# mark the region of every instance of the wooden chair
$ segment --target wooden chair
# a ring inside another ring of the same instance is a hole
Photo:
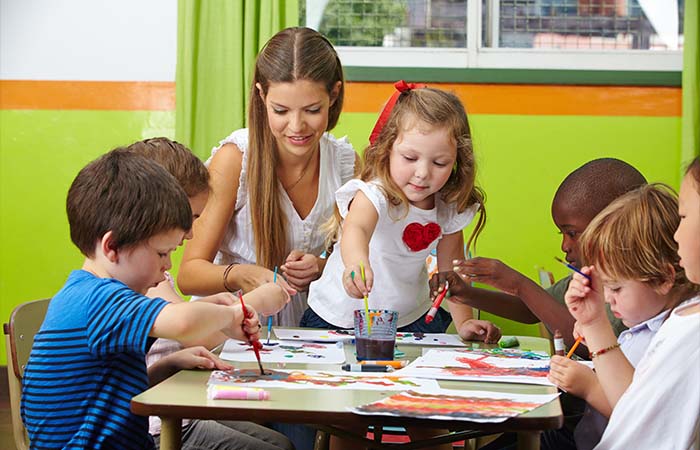
[[[8,323],[2,324],[5,335],[7,356],[7,365],[12,424],[15,443],[17,450],[25,450],[29,448],[29,441],[20,414],[20,402],[22,391],[22,379],[25,367],[31,351],[35,335],[38,331],[44,319],[50,299],[43,299],[21,304],[14,309]]]

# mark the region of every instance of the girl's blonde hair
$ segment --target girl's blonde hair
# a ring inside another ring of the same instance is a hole
[[[618,280],[636,280],[656,287],[668,281],[673,281],[672,293],[676,294],[678,303],[694,295],[699,289],[687,280],[684,270],[679,264],[678,245],[673,238],[679,222],[677,194],[668,186],[659,182],[640,187],[621,196],[612,202],[591,221],[581,236],[579,241],[582,257],[585,264],[592,265],[611,278]],[[674,278],[670,279],[673,267]]]
[[[458,212],[463,212],[469,207],[478,203],[480,212],[476,226],[467,242],[468,249],[482,231],[486,218],[484,204],[485,194],[475,183],[476,168],[473,150],[471,133],[465,109],[457,96],[451,93],[437,89],[426,87],[406,91],[401,93],[384,126],[379,133],[375,141],[366,148],[364,154],[364,166],[359,177],[364,181],[379,180],[390,204],[395,206],[404,217],[408,212],[408,200],[403,192],[392,179],[390,172],[390,156],[394,143],[402,132],[406,129],[424,124],[434,128],[444,128],[448,130],[456,146],[456,161],[454,169],[448,180],[438,193],[444,202],[455,206]]]
[[[250,205],[265,205],[252,214],[252,228],[256,251],[256,264],[269,268],[283,264],[289,250],[287,240],[287,223],[281,205],[281,194],[275,170],[278,160],[278,151],[276,142],[269,127],[266,107],[256,85],[261,85],[262,95],[266,96],[271,83],[289,83],[299,80],[307,80],[322,83],[330,97],[338,82],[342,82],[338,94],[329,109],[327,131],[335,127],[342,109],[344,94],[344,79],[341,63],[333,47],[325,37],[310,28],[294,27],[280,31],[267,42],[257,57],[252,85],[250,90],[248,122],[249,136],[247,182]]]

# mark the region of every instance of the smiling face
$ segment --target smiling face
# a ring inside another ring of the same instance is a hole
[[[150,289],[165,279],[164,272],[171,268],[171,253],[181,245],[185,236],[185,231],[178,229],[158,233],[149,239],[134,246],[118,249],[118,259],[111,272],[111,276],[121,281],[134,291],[144,294]]]
[[[689,281],[696,284],[700,284],[700,195],[696,180],[689,174],[685,176],[680,189],[679,200],[679,207],[680,223],[677,230],[674,235],[674,239],[678,244],[678,255],[681,257],[680,264],[685,270],[686,275]]]
[[[406,196],[411,204],[422,209],[430,209],[434,207],[434,194],[442,188],[450,177],[456,158],[456,145],[447,128],[434,128],[414,121],[413,126],[400,132],[392,147],[390,157],[390,173],[393,180]]]
[[[271,83],[265,96],[258,84],[258,89],[264,102],[267,113],[269,127],[276,141],[280,152],[287,152],[293,155],[302,156],[316,149],[321,138],[328,126],[328,114],[337,92],[332,92],[333,100],[322,83],[305,80],[299,80],[287,83]]]
[[[610,304],[610,308],[615,317],[621,319],[625,326],[630,327],[634,326],[656,316],[672,305],[672,299],[667,295],[672,286],[672,282],[663,284],[655,288],[650,284],[635,280],[613,280],[603,274],[602,281],[603,281],[605,301]]]

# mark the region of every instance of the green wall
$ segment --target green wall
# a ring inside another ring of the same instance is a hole
[[[559,255],[559,237],[550,217],[549,208],[554,191],[566,174],[587,160],[603,156],[619,157],[638,167],[650,180],[666,182],[677,188],[679,177],[680,118],[550,116],[472,115],[471,120],[478,163],[478,180],[487,193],[488,222],[477,248],[478,255],[500,258],[534,279],[536,264],[548,267],[558,279],[567,272],[555,263],[553,257]],[[78,111],[24,111],[0,110],[0,318],[6,323],[13,308],[22,302],[51,296],[59,289],[70,271],[80,266],[82,258],[70,241],[64,209],[67,190],[73,178],[86,163],[113,147],[151,136],[174,136],[174,112]],[[375,119],[374,113],[345,113],[334,133],[338,136],[348,135],[357,150],[363,147]],[[537,327],[511,323],[497,318],[505,334],[537,334]],[[0,364],[6,363],[3,341]],[[179,262],[180,252],[174,258]]]

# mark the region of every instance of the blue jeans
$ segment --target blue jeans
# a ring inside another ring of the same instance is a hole
[[[398,329],[399,332],[445,333],[452,320],[450,313],[440,307],[434,319],[430,324],[425,324],[425,314],[412,323]],[[340,328],[327,322],[315,313],[311,308],[307,308],[302,317],[299,326],[301,327],[331,329],[337,329]]]

